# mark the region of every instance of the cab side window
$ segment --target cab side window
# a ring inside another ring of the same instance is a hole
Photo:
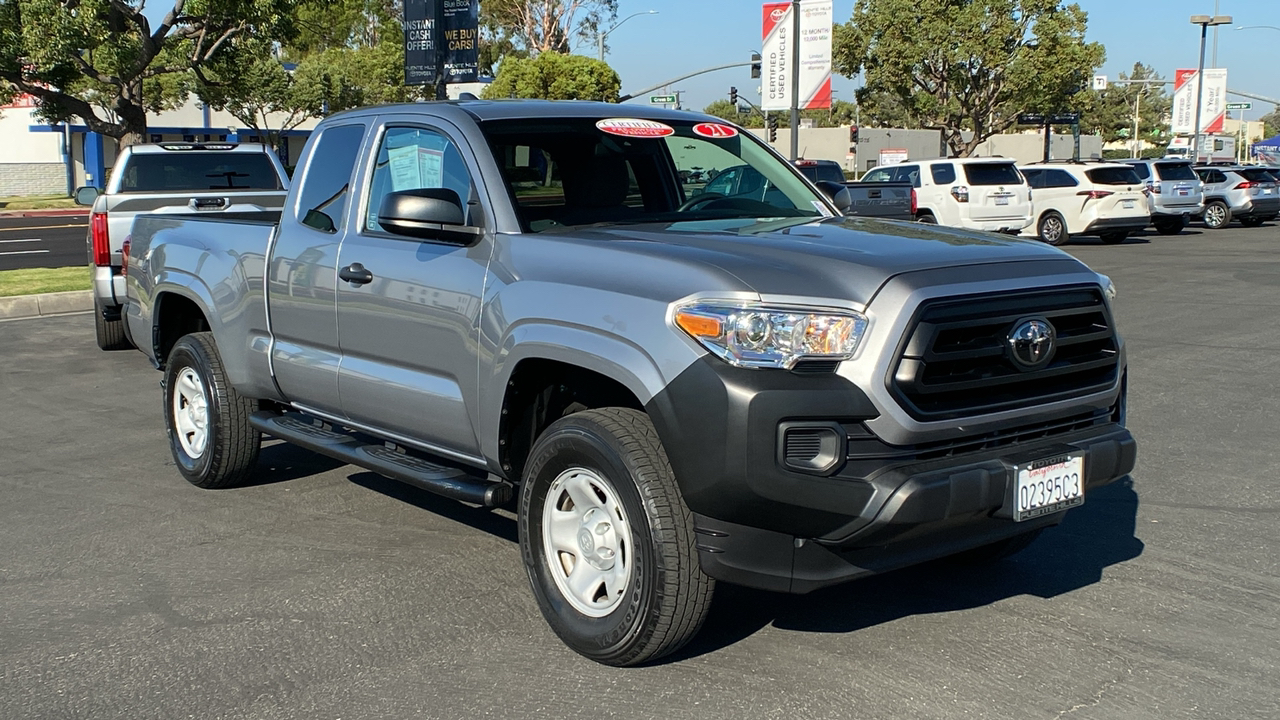
[[[1044,171],[1044,186],[1050,188],[1062,188],[1078,186],[1078,181],[1069,173],[1063,170],[1055,169],[1049,169]]]
[[[954,165],[950,163],[933,164],[930,169],[933,183],[937,185],[950,185],[956,181],[956,174]]]
[[[898,166],[894,176],[895,180],[901,182],[910,182],[913,186],[917,188],[921,187],[920,174],[920,170],[919,166],[912,165]]]
[[[371,180],[369,197],[362,228],[367,231],[380,231],[377,214],[383,200],[389,193],[423,189],[444,189],[453,191],[464,210],[469,210],[468,204],[472,196],[472,185],[469,171],[462,156],[453,142],[441,133],[426,128],[404,127],[392,127],[387,129],[382,138]],[[477,224],[468,211],[467,225]]]
[[[301,223],[318,231],[334,233],[343,221],[355,164],[362,147],[365,131],[364,125],[337,125],[324,130],[310,154],[297,209],[297,215]]]
[[[892,176],[893,168],[880,168],[868,172],[862,179],[863,182],[886,182],[891,180]]]
[[[1045,188],[1045,181],[1044,177],[1045,171],[1041,169],[1025,169],[1021,171],[1031,188],[1036,189]]]

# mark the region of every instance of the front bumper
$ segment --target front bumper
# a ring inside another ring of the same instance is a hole
[[[708,357],[694,363],[646,406],[664,445],[687,505],[693,511],[702,570],[716,579],[769,590],[798,593],[943,556],[1058,523],[1064,512],[1015,523],[1010,512],[1015,464],[1076,450],[1085,454],[1085,493],[1129,474],[1136,460],[1136,442],[1124,426],[1124,382],[1111,408],[1066,418],[1036,418],[1039,424],[924,446],[901,447],[882,444],[860,422],[879,414],[859,388],[839,375],[743,370]],[[838,461],[826,471],[803,471],[788,463],[783,441],[787,429],[798,424],[823,425],[851,434],[841,440]]]

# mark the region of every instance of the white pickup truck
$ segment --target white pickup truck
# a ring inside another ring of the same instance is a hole
[[[133,145],[123,149],[115,164],[104,191],[89,186],[76,190],[77,203],[92,206],[87,243],[95,306],[94,312],[97,343],[103,351],[133,348],[123,331],[120,313],[125,291],[122,267],[122,250],[135,216],[144,213],[231,213],[281,209],[289,186],[288,174],[275,153],[263,144],[213,143],[163,143]]]

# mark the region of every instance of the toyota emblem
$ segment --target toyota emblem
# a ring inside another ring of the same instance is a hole
[[[1007,337],[1010,356],[1015,365],[1026,371],[1039,369],[1047,365],[1052,358],[1056,347],[1056,333],[1054,327],[1044,318],[1030,318],[1017,322]]]

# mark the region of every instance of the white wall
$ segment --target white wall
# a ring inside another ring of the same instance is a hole
[[[62,161],[61,149],[62,135],[56,132],[30,132],[30,126],[39,122],[32,117],[35,108],[22,108],[6,107],[0,109],[0,163],[58,163]]]

